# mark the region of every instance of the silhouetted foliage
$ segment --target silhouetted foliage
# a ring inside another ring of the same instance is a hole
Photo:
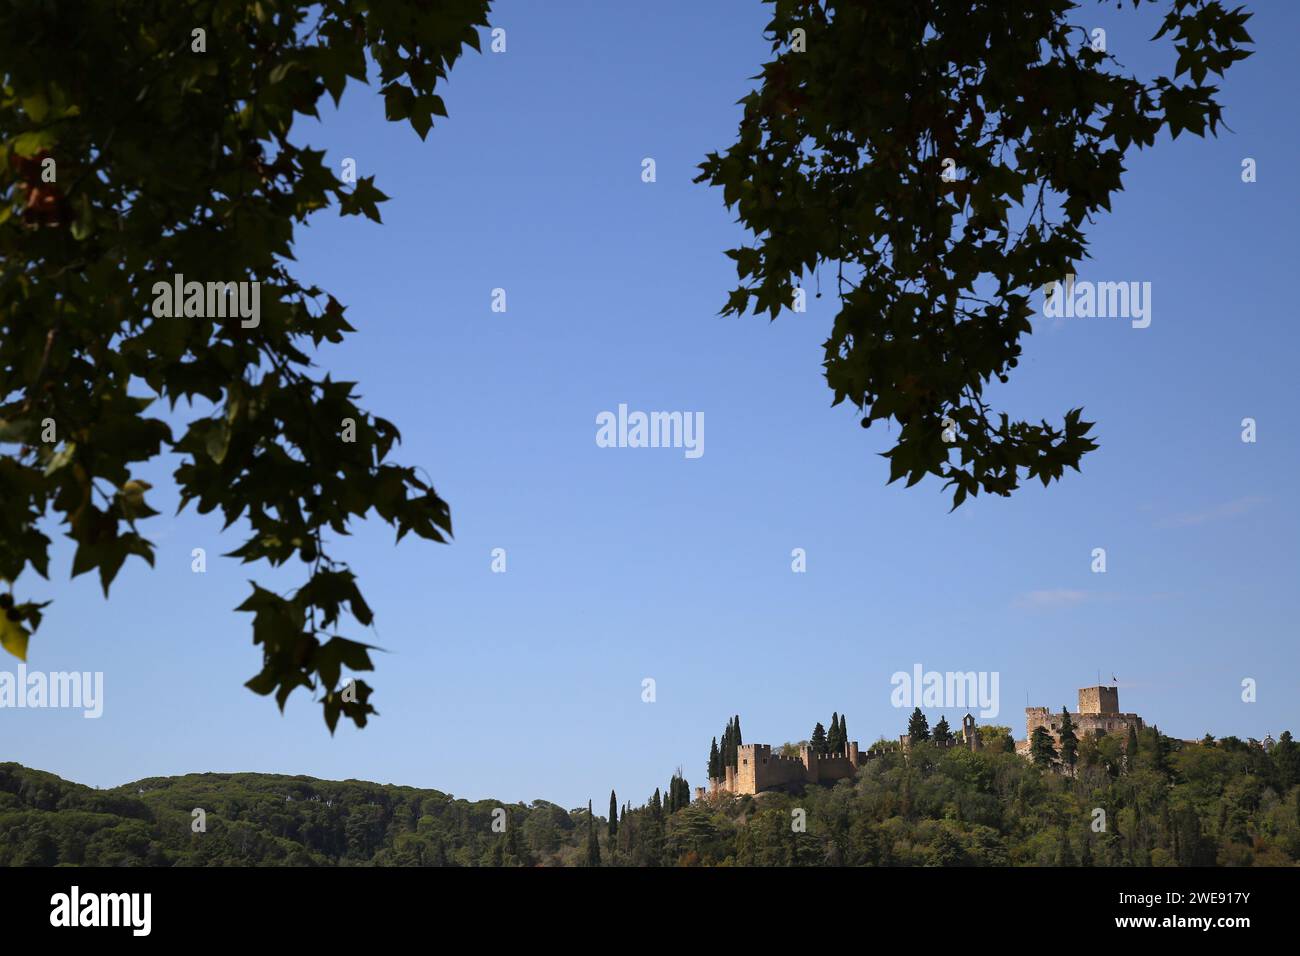
[[[440,3],[265,0],[212,4],[194,0],[56,3],[23,1],[0,6],[0,262],[0,443],[10,447],[0,458],[0,582],[9,590],[25,569],[48,576],[50,539],[37,527],[52,510],[76,545],[71,574],[97,571],[105,594],[129,555],[153,562],[154,547],[139,523],[153,515],[138,466],[165,453],[180,459],[174,477],[182,502],[242,524],[246,538],[229,556],[279,566],[297,556],[307,568],[306,583],[286,597],[257,586],[238,610],[249,612],[263,667],[246,686],[283,704],[297,686],[317,693],[331,733],[342,714],[362,727],[373,710],[369,685],[342,680],[342,670],[370,671],[369,645],[337,634],[345,611],[364,629],[374,618],[349,567],[331,557],[329,538],[373,512],[397,531],[443,542],[451,533],[450,511],[423,472],[388,460],[400,436],[396,425],[357,406],[354,384],[312,371],[321,343],[337,344],[354,330],[334,296],[298,281],[291,272],[295,229],[327,206],[377,221],[384,196],[371,177],[333,170],[292,129],[298,117],[316,118],[323,95],[337,102],[351,80],[365,81],[373,59],[388,120],[409,122],[422,139],[445,109],[435,90],[466,46],[478,49],[487,0],[444,0]],[[44,604],[21,600],[0,617],[0,646],[24,660]],[[181,435],[146,410],[158,401],[196,412]],[[224,296],[246,282],[248,314]]]
[[[721,313],[776,315],[794,306],[797,289],[827,264],[841,305],[823,352],[825,372],[836,405],[847,399],[858,408],[862,426],[892,418],[889,479],[914,484],[931,473],[953,488],[953,508],[980,491],[1009,496],[1024,477],[1050,483],[1097,446],[1079,408],[1066,412],[1061,426],[1013,420],[991,408],[983,392],[993,377],[1005,383],[1022,355],[1021,337],[1031,332],[1031,292],[1064,279],[1088,253],[1084,228],[1120,191],[1127,151],[1152,145],[1160,131],[1216,134],[1222,118],[1215,87],[1204,82],[1248,55],[1247,13],[1212,0],[1172,0],[1155,40],[1170,35],[1178,56],[1173,76],[1143,80],[1128,74],[1118,59],[1094,45],[1085,24],[1068,20],[1079,4],[1054,0],[972,3],[968,0],[766,0],[774,6],[766,32],[775,58],[762,66],[759,88],[745,96],[737,140],[723,153],[709,153],[697,179],[722,188],[723,200],[755,238],[755,246],[729,249],[740,281]]]

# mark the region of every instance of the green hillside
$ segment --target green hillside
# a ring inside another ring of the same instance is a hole
[[[149,778],[109,790],[97,790],[12,763],[0,764],[0,865],[395,865],[399,866],[570,865],[1132,865],[1291,866],[1300,860],[1300,747],[1285,733],[1271,750],[1232,738],[1185,743],[1145,729],[1132,762],[1121,754],[1123,740],[1085,741],[1073,776],[994,748],[977,752],[916,746],[910,758],[888,752],[861,769],[855,780],[804,791],[688,802],[689,786],[680,776],[640,806],[621,805],[613,834],[607,818],[538,801],[528,805],[457,799],[438,791],[363,782],[245,773]],[[206,813],[206,832],[192,832],[193,809]],[[505,809],[505,833],[493,829],[494,810]],[[1104,830],[1093,829],[1103,810]]]

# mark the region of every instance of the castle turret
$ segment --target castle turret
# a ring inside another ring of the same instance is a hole
[[[859,747],[857,741],[852,741],[847,744],[848,750],[848,754],[850,762],[853,767],[857,767],[859,764]]]
[[[1120,713],[1118,701],[1118,688],[1113,686],[1095,686],[1078,689],[1078,701],[1079,713],[1083,715],[1115,715]]]
[[[817,751],[810,746],[805,745],[800,748],[800,753],[801,759],[804,765],[808,782],[817,783],[819,778],[819,755]]]
[[[771,746],[764,744],[743,744],[738,748],[737,785],[736,792],[743,794],[757,793],[764,785],[765,772],[770,759]]]

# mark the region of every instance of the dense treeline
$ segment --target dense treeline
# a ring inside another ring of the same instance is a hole
[[[439,791],[353,781],[333,782],[298,776],[211,773],[148,779],[110,790],[96,790],[11,763],[0,764],[0,865],[367,865],[579,865],[585,858],[586,810],[568,811],[541,800],[528,805],[457,799]],[[194,832],[194,809],[204,809],[206,832]]]
[[[742,864],[997,865],[1291,865],[1300,859],[1300,751],[1288,733],[1269,754],[1258,744],[1229,739],[1187,745],[1149,729],[1142,732],[1130,759],[1124,737],[1079,740],[1076,765],[1027,761],[999,745],[979,752],[915,746],[909,758],[890,752],[862,768],[856,781],[797,795],[770,795],[739,799],[747,826],[736,842],[735,862]],[[797,806],[807,810],[807,833],[791,833],[791,813]]]
[[[909,755],[885,748],[850,781],[804,791],[690,801],[689,783],[679,773],[640,808],[618,803],[613,792],[607,818],[538,801],[526,806],[459,800],[438,791],[258,774],[209,774],[150,779],[112,790],[95,790],[13,764],[0,764],[0,865],[562,865],[581,866],[728,865],[1082,865],[1086,866],[1293,865],[1300,860],[1300,748],[1286,732],[1272,749],[1230,738],[1186,744],[1149,728],[1131,737],[1079,738],[1075,763],[1025,760],[1003,747],[1000,733],[984,751],[914,746]],[[193,808],[205,808],[207,833],[191,832]],[[505,832],[492,828],[497,809],[505,810]]]

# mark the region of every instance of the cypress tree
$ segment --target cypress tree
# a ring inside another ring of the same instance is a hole
[[[830,753],[839,753],[841,749],[838,712],[833,712],[830,728],[827,737],[827,748]]]
[[[1067,708],[1063,706],[1062,711],[1062,721],[1059,733],[1060,747],[1060,757],[1062,762],[1073,771],[1078,759],[1078,740]]]
[[[908,736],[912,745],[930,739],[930,733],[927,719],[919,707],[916,707],[909,719],[908,726]]]
[[[727,729],[725,735],[725,742],[721,753],[722,759],[722,764],[720,776],[725,777],[725,768],[729,766],[733,768],[738,768],[738,750],[742,742],[738,714],[728,721]]]
[[[611,789],[608,826],[608,834],[611,847],[618,831],[618,808],[616,798],[615,791]]]
[[[721,738],[714,738],[711,746],[708,767],[709,779],[725,780],[727,767],[738,769],[738,751],[743,742],[739,716],[736,715],[729,719]]]
[[[1129,770],[1135,769],[1136,763],[1135,763],[1139,747],[1135,724],[1130,724],[1129,729],[1125,752],[1125,767]]]
[[[599,867],[601,864],[601,859],[598,841],[594,824],[594,815],[592,812],[592,804],[589,799],[588,835],[587,858],[587,866],[592,867]]]
[[[840,736],[844,751],[847,756],[849,739],[847,731],[847,727],[845,715],[841,713],[840,718]]]

